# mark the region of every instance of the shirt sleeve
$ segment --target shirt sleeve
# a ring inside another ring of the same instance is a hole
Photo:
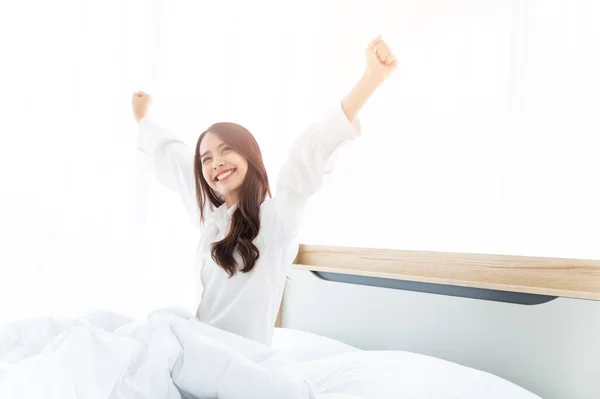
[[[191,219],[192,224],[197,227],[201,226],[199,208],[196,198],[196,185],[193,166],[194,155],[190,147],[180,139],[170,130],[159,127],[146,117],[140,120],[138,127],[137,148],[146,154],[147,162],[152,174],[160,184],[178,193]]]
[[[341,144],[348,140],[359,136],[361,132],[360,121],[356,118],[353,122],[349,121],[344,112],[340,103],[337,107],[333,108],[325,118],[309,126],[299,138],[291,146],[288,157],[281,170],[277,181],[275,198],[276,206],[276,216],[280,235],[288,239],[297,236],[300,228],[305,206],[308,200],[320,187],[332,155]]]

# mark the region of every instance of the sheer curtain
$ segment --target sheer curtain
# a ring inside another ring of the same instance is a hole
[[[74,316],[98,307],[138,316],[161,306],[194,306],[193,260],[197,235],[176,195],[156,183],[145,166],[145,155],[135,150],[136,125],[130,111],[131,92],[142,89],[154,97],[150,115],[156,122],[175,131],[192,146],[203,128],[218,120],[236,121],[250,128],[260,143],[273,186],[290,142],[312,121],[338,104],[362,72],[364,45],[381,31],[400,59],[399,69],[377,92],[361,114],[364,135],[338,153],[336,168],[309,206],[302,234],[302,242],[351,246],[591,258],[600,259],[599,162],[596,144],[599,131],[600,9],[595,1],[417,1],[228,1],[59,1],[4,2],[0,7],[1,50],[0,95],[2,143],[0,151],[0,320],[46,315]]]
[[[341,1],[329,4],[321,19],[333,22],[323,28],[322,51],[329,53],[331,69],[351,63],[359,38],[380,25],[401,60],[399,70],[375,96],[362,115],[365,134],[359,142],[340,154],[339,167],[328,185],[315,198],[305,224],[304,241],[363,247],[600,259],[600,185],[600,158],[598,154],[600,90],[600,3],[593,1],[503,1],[475,1],[373,2],[355,3],[346,11]],[[350,77],[342,72],[334,81],[343,85]]]

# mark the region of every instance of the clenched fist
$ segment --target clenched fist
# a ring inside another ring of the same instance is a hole
[[[367,74],[368,74],[382,81],[388,78],[393,73],[396,68],[398,63],[396,58],[389,47],[381,37],[380,35],[373,39],[370,43],[365,51],[367,66]]]
[[[142,118],[146,116],[147,112],[152,100],[150,95],[142,91],[137,92],[133,93],[132,100],[132,105],[133,113],[135,118],[138,123]]]

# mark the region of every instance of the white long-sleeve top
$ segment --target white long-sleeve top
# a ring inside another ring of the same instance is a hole
[[[232,278],[211,259],[211,244],[224,238],[229,231],[230,219],[238,204],[227,209],[225,203],[212,212],[207,206],[205,223],[201,223],[199,208],[197,203],[193,168],[194,154],[192,149],[171,131],[157,126],[147,116],[139,122],[137,147],[146,153],[151,172],[161,184],[179,193],[193,224],[200,230],[200,237],[196,250],[197,311],[196,317],[199,321],[268,345],[271,343],[274,325],[282,298],[286,276],[298,251],[298,234],[307,200],[320,187],[329,158],[338,146],[347,140],[360,135],[360,124],[357,118],[351,124],[340,105],[332,110],[326,118],[311,125],[294,143],[279,175],[274,196],[265,200],[260,208],[260,232],[253,242],[259,250],[259,257],[252,271],[246,273],[238,272],[244,263],[238,253],[234,254],[239,270]]]

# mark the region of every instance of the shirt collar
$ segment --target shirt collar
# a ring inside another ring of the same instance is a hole
[[[212,221],[216,221],[225,219],[229,219],[238,207],[238,203],[233,204],[228,210],[226,204],[227,203],[224,203],[218,207],[210,216],[209,219]]]
[[[228,209],[226,211],[228,217],[231,217],[233,213],[234,213],[238,206],[238,204],[237,202],[234,204]],[[226,205],[225,204],[221,205],[224,206],[226,209]]]

